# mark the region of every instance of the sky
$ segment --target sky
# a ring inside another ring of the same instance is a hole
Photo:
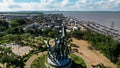
[[[120,11],[120,0],[0,0],[0,12],[7,11]]]

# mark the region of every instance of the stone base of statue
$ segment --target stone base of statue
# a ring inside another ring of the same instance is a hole
[[[45,64],[46,66],[46,68],[71,68],[72,62],[69,58],[57,61],[58,60],[53,61],[49,58],[48,57]]]

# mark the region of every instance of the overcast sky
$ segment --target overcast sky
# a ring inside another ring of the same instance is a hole
[[[120,11],[120,0],[0,0],[0,11]]]

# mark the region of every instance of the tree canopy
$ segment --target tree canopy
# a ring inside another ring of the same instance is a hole
[[[2,46],[0,46],[0,63],[4,64],[7,63],[6,67],[10,67],[11,65],[15,65],[18,60],[18,56],[14,54],[11,50],[11,48],[6,48]]]
[[[22,19],[15,19],[10,22],[10,26],[13,27],[20,26],[26,24],[26,22]]]
[[[4,20],[0,20],[0,26],[9,27],[8,22],[7,22]]]
[[[4,20],[0,20],[0,32],[3,32],[4,31],[9,27],[8,22],[7,22]]]

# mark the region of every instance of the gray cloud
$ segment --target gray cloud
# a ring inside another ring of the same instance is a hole
[[[15,4],[11,5],[8,5],[8,8],[12,9],[21,8],[21,6],[17,5],[13,5]]]
[[[61,11],[79,11],[84,10],[82,11],[86,10],[84,11],[91,10],[101,10],[99,11],[106,10],[111,10],[115,9],[113,10],[119,10],[120,12],[120,0],[96,0],[98,1],[94,0],[76,0],[73,4],[73,2],[70,1],[72,0],[63,0],[60,2],[59,2],[56,0],[40,0],[40,2],[36,3],[38,2],[31,2],[27,3],[29,2],[25,2],[19,3],[15,2],[15,0],[0,0],[0,6],[3,6],[1,7],[0,8],[1,10],[0,11],[9,11],[7,10],[12,11],[17,11],[32,10],[45,10],[43,11],[48,10],[50,11],[51,10],[57,9]]]

